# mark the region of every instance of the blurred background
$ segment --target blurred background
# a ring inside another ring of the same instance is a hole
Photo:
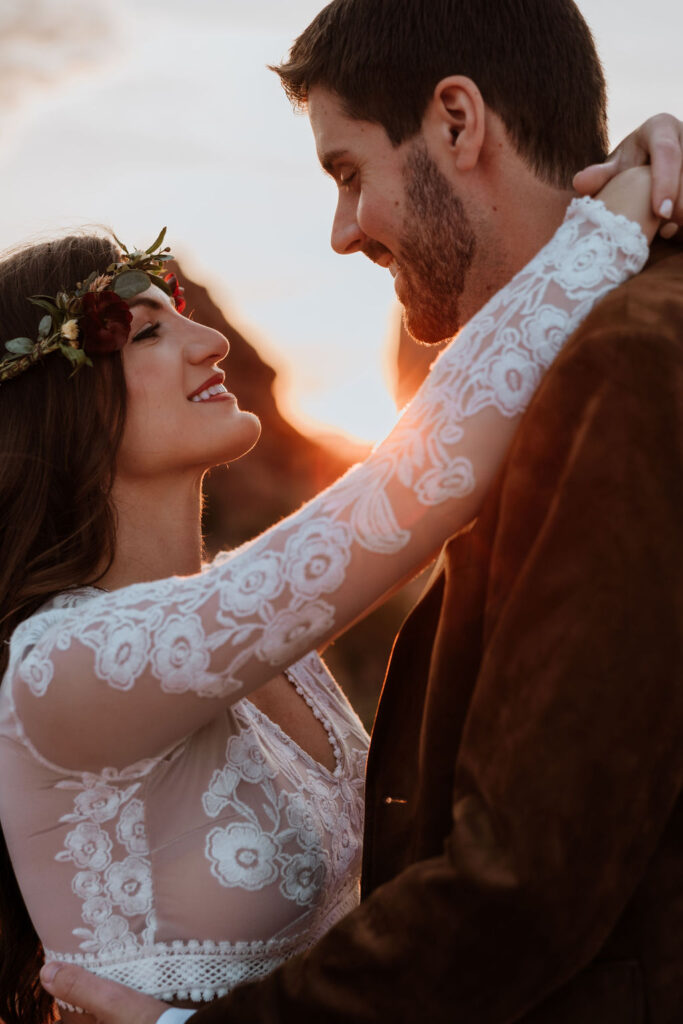
[[[129,245],[147,246],[165,223],[196,318],[223,329],[233,345],[226,367],[230,389],[264,420],[263,441],[248,458],[211,475],[206,523],[210,548],[230,546],[255,534],[337,476],[385,434],[425,368],[424,350],[402,339],[390,274],[361,258],[341,260],[328,247],[336,187],[319,170],[307,119],[293,114],[268,63],[277,63],[323,3],[315,0],[115,0],[0,0],[0,248],[83,224],[108,224]],[[683,4],[676,0],[578,0],[594,33],[610,85],[610,125],[613,144],[649,115],[666,109],[683,117],[683,74],[680,55],[683,36]],[[392,636],[423,582],[417,582],[334,645],[327,657],[367,724],[371,720]]]

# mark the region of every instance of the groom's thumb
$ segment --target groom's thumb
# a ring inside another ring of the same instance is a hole
[[[152,997],[133,991],[108,979],[100,978],[88,971],[75,965],[50,962],[41,969],[40,978],[43,987],[53,996],[62,1002],[82,1009],[93,1014],[103,1024],[154,1024],[167,1006]]]

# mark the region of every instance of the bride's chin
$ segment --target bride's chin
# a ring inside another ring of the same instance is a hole
[[[261,423],[258,417],[253,413],[240,411],[239,415],[240,419],[239,427],[235,424],[231,432],[231,436],[224,446],[219,456],[213,465],[225,464],[239,459],[251,451],[258,442],[261,434]]]
[[[241,412],[241,416],[244,417],[244,426],[245,440],[247,444],[244,454],[252,449],[259,439],[261,435],[262,427],[260,420],[257,415],[251,412]]]

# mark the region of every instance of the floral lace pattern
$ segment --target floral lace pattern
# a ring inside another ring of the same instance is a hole
[[[220,969],[235,983],[304,948],[357,899],[366,739],[358,722],[315,654],[302,655],[349,622],[432,556],[445,538],[469,520],[499,465],[542,374],[571,333],[601,297],[644,265],[648,249],[640,229],[591,200],[578,200],[549,244],[487,304],[438,358],[428,378],[387,439],[363,462],[302,509],[196,576],[144,583],[107,594],[86,590],[57,598],[14,631],[0,702],[0,777],[16,779],[32,800],[22,802],[13,787],[0,787],[0,814],[18,878],[44,947],[57,959],[69,959],[168,999],[188,991],[216,994]],[[332,773],[315,762],[247,699],[248,692],[294,663],[290,678],[330,736],[338,767]],[[98,748],[86,771],[68,769],[79,746],[83,718],[73,714],[74,703],[85,701]],[[152,720],[164,734],[153,751],[142,723]],[[54,878],[55,906],[45,904],[42,874]]]
[[[25,652],[16,665],[18,679],[32,696],[46,700],[56,679],[68,679],[74,663],[113,688],[127,692],[138,684],[155,687],[163,706],[163,695],[191,693],[234,701],[331,635],[435,553],[442,541],[471,516],[477,506],[462,501],[475,492],[482,494],[501,462],[515,426],[504,426],[525,410],[544,372],[564,342],[602,296],[644,265],[649,250],[639,226],[609,213],[600,202],[575,199],[554,238],[470,322],[436,361],[428,378],[387,439],[365,461],[295,514],[199,576],[141,584],[100,596],[85,612],[64,610],[17,629],[14,642]],[[497,414],[501,426],[491,429],[491,413]],[[197,724],[206,713],[195,710]]]
[[[199,733],[165,756],[140,762],[124,770],[108,769],[98,773],[63,773],[39,761],[36,766],[66,811],[55,816],[57,827],[35,829],[36,833],[62,838],[51,859],[62,869],[71,869],[68,905],[62,892],[56,925],[61,931],[61,941],[42,935],[47,956],[88,966],[92,971],[163,998],[211,999],[244,980],[259,977],[308,946],[357,904],[361,851],[366,734],[317,655],[311,653],[287,672],[292,686],[326,728],[336,763],[333,772],[318,763],[251,702],[244,700],[234,706],[232,718],[217,719],[208,737]],[[218,920],[236,936],[251,933],[254,905],[262,915],[262,894],[266,894],[268,910],[259,937],[221,941],[196,938],[208,908],[220,907]],[[164,778],[169,766],[177,766],[178,778],[192,778],[191,792],[179,807]],[[189,900],[191,915],[174,941],[158,941],[168,934],[168,914],[174,917],[181,899]],[[76,907],[80,918],[67,940],[63,924]],[[182,862],[183,894],[168,880]],[[7,720],[0,716],[0,764],[5,752],[1,738],[7,735]],[[184,849],[183,833],[190,815],[191,848]],[[97,597],[85,590],[79,598],[80,608]],[[173,813],[160,819],[158,805],[164,800]],[[43,910],[44,888],[38,883],[34,894]],[[176,843],[183,849],[169,857],[165,852]]]
[[[312,904],[326,885],[342,885],[352,863],[359,860],[362,830],[364,762],[357,759],[349,777],[337,770],[328,780],[320,781],[321,768],[313,769],[298,758],[296,745],[278,728],[268,739],[275,756],[269,760],[262,740],[266,719],[254,706],[246,705],[239,714],[245,730],[227,740],[225,765],[214,772],[201,801],[207,817],[227,816],[229,824],[211,829],[206,838],[205,852],[215,878],[224,886],[235,886],[254,891],[270,886],[279,879],[279,895],[303,908]],[[303,659],[309,672],[315,671],[315,659]],[[277,761],[280,771],[276,772],[271,765]],[[340,748],[334,740],[337,757]]]
[[[56,784],[57,788],[75,791],[74,810],[60,817],[60,822],[74,823],[75,827],[67,833],[63,849],[54,858],[61,862],[71,862],[79,869],[73,879],[71,888],[75,896],[82,901],[82,919],[86,927],[73,929],[82,950],[102,957],[130,954],[153,940],[152,889],[151,865],[145,854],[149,853],[144,821],[144,804],[133,796],[140,788],[140,782],[122,786],[114,771],[98,776],[85,773],[80,781],[62,780]],[[131,926],[131,918],[145,916],[146,928],[140,939]],[[112,859],[115,842],[124,848],[126,856],[119,860]],[[106,823],[115,823],[114,837],[102,826]]]

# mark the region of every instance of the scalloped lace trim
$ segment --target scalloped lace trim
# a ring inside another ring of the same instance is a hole
[[[649,243],[639,222],[633,221],[621,214],[615,214],[606,207],[603,201],[592,197],[585,196],[573,199],[569,205],[568,212],[572,217],[581,215],[603,230],[613,234],[615,224],[626,235],[630,236],[634,244],[631,256],[644,264],[649,257]]]
[[[192,940],[167,943],[155,943],[124,959],[86,954],[67,954],[45,949],[45,959],[77,964],[97,975],[117,982],[164,1001],[188,1000],[199,1003],[207,1002],[225,995],[237,985],[264,977],[286,960],[310,947],[358,904],[358,893],[356,886],[346,893],[318,926],[305,934],[286,939],[274,939],[235,943]],[[80,1008],[57,1000],[59,1007],[76,1012],[83,1012]]]

